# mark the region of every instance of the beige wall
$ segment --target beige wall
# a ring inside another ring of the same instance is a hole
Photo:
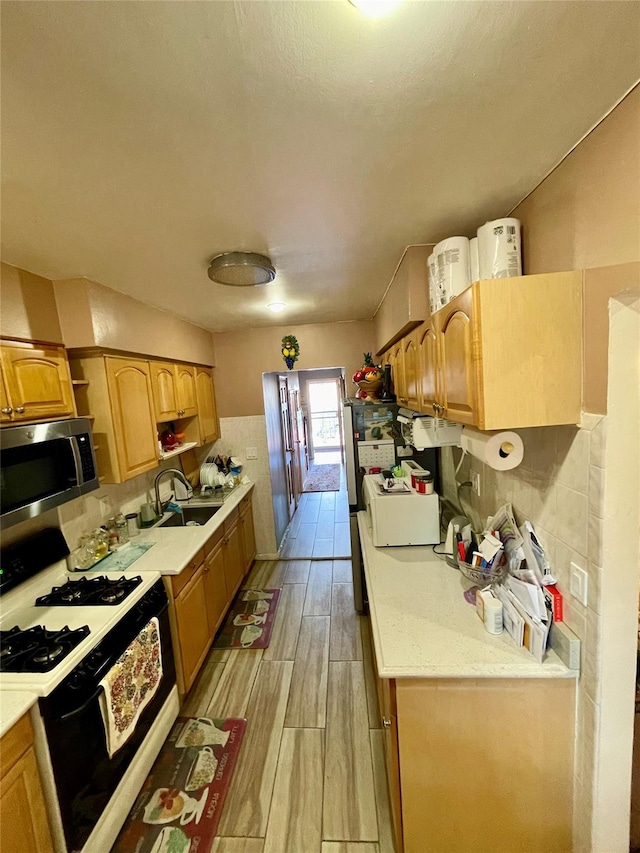
[[[605,266],[640,261],[640,85],[587,137],[531,195],[515,208],[512,215],[522,220],[524,271],[528,274]]]
[[[96,346],[209,365],[214,365],[213,337],[211,332],[117,291],[86,279],[54,282],[55,292],[65,344],[68,348]]]
[[[63,339],[56,306],[53,285],[51,281],[15,267],[2,263],[0,267],[0,334],[5,337],[21,338],[62,344]]]
[[[296,335],[300,349],[300,356],[295,365],[295,369],[306,370],[322,367],[346,367],[347,385],[351,375],[362,363],[363,352],[374,350],[373,320],[295,326],[277,326],[214,334],[216,357],[215,383],[219,415],[225,417],[264,414],[262,372],[287,371],[281,353],[281,339],[288,334]]]

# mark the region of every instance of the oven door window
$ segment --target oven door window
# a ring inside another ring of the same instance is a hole
[[[68,438],[61,438],[3,450],[0,482],[1,492],[0,503],[2,515],[4,514],[63,492],[78,484],[71,442]]]

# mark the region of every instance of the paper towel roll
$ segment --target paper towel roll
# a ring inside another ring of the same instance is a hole
[[[466,289],[470,284],[469,240],[465,237],[456,236],[448,238],[438,243],[434,249],[435,260],[438,284],[440,307],[446,304],[457,295]]]
[[[428,281],[428,287],[430,310],[431,314],[433,314],[439,309],[436,273],[434,253],[431,253],[427,259]]]
[[[470,278],[472,283],[477,281],[480,279],[479,268],[478,239],[479,238],[475,237],[470,240]]]
[[[489,222],[479,228],[477,232],[478,243],[479,273],[481,279],[500,278],[518,276],[522,275],[520,221],[514,218],[505,218]]]
[[[461,446],[463,450],[498,471],[510,470],[516,467],[522,462],[524,455],[524,447],[522,439],[518,433],[511,431],[482,432],[464,426],[461,437]]]

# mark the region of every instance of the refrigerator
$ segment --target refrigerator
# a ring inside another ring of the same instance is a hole
[[[356,399],[348,399],[344,401],[343,412],[346,475],[349,506],[351,547],[353,575],[354,601],[356,612],[367,613],[366,589],[357,522],[357,512],[364,508],[363,487],[364,475],[370,473],[372,468],[388,469],[395,465],[396,459],[395,439],[399,434],[395,420],[398,407],[394,404],[364,401]]]
[[[357,512],[364,509],[363,480],[365,474],[371,473],[371,468],[389,469],[399,461],[398,448],[406,446],[397,417],[399,406],[393,403],[369,402],[356,399],[346,399],[343,404],[343,416],[346,464],[346,474],[349,505],[350,529],[355,609],[360,613],[367,613],[366,587],[362,562],[357,521]],[[437,448],[429,448],[422,451],[413,449],[409,457],[434,475],[435,490],[440,494],[439,461]]]

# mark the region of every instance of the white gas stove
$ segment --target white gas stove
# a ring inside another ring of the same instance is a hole
[[[97,572],[69,573],[65,561],[61,560],[2,596],[2,611],[0,615],[0,689],[27,690],[46,697],[97,645],[161,578],[160,573],[146,572],[141,575]],[[49,600],[37,605],[36,600],[42,597]],[[56,595],[51,595],[53,589],[63,587]],[[39,626],[43,631],[29,630]],[[22,633],[13,632],[18,627]]]

